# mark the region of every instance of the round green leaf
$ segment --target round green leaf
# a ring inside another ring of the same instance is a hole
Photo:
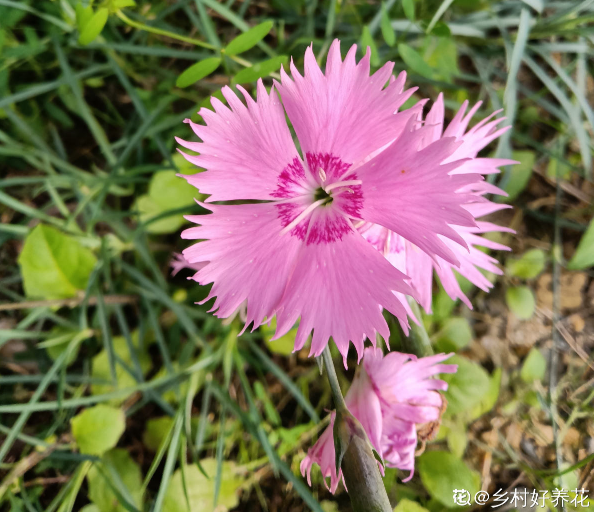
[[[472,409],[470,416],[471,419],[475,419],[488,412],[491,411],[498,401],[502,377],[502,368],[496,368],[493,372],[489,379],[489,389],[476,406]]]
[[[324,500],[319,503],[323,512],[339,512],[338,505],[335,501],[325,500]]]
[[[136,6],[136,2],[133,0],[111,0],[110,5],[111,8],[113,12],[128,7],[132,7]]]
[[[165,416],[157,418],[153,418],[147,421],[146,428],[143,437],[143,442],[145,446],[153,452],[157,452],[161,444],[168,434],[174,422],[173,418],[169,416]]]
[[[139,214],[139,221],[144,223],[170,210],[195,204],[194,198],[200,196],[198,191],[184,179],[180,177],[172,169],[155,173],[151,179],[148,194],[138,197],[134,206]],[[186,222],[181,212],[163,217],[146,225],[146,230],[151,233],[161,234],[175,232]]]
[[[488,373],[479,365],[461,356],[456,355],[447,360],[447,364],[458,364],[457,372],[452,374],[443,374],[439,377],[448,383],[448,389],[445,394],[447,401],[447,415],[454,415],[472,408],[479,403],[489,391],[490,387],[490,381]]]
[[[86,409],[73,418],[71,422],[72,434],[81,453],[92,455],[101,455],[115,446],[125,429],[125,416],[123,410],[102,404]]]
[[[532,249],[527,251],[519,258],[509,257],[506,262],[506,267],[508,275],[521,278],[522,279],[531,279],[537,277],[545,267],[546,259],[545,253],[540,249]]]
[[[536,381],[540,381],[544,378],[546,371],[546,360],[542,353],[535,347],[533,347],[528,354],[521,368],[520,375],[523,381],[529,383]]]
[[[129,394],[109,401],[110,405],[118,405],[127,399],[130,395],[134,393],[137,382],[134,376],[129,373],[128,369],[134,369],[133,359],[126,342],[124,336],[113,337],[113,348],[115,353],[120,359],[115,361],[115,369],[117,385],[111,384],[111,369],[108,354],[106,350],[102,350],[92,358],[92,369],[91,374],[94,379],[106,381],[106,384],[95,383],[91,384],[91,394],[96,395],[104,394],[116,391],[122,389],[130,388]],[[152,362],[145,350],[138,350],[136,354],[138,358],[138,363],[143,374],[146,375],[152,366]],[[132,335],[132,340],[135,346],[138,346],[138,331],[134,331]],[[129,368],[125,368],[124,363]]]
[[[78,41],[80,45],[86,45],[92,42],[102,31],[108,19],[109,11],[107,8],[100,8],[88,19],[84,23],[82,27],[79,26],[80,34]]]
[[[188,495],[190,507],[188,509],[184,487],[184,483],[180,468],[173,475],[169,483],[163,504],[163,512],[202,512],[212,510],[214,501],[215,479],[217,464],[216,459],[203,459],[200,464],[209,478],[204,476],[195,465],[185,467],[185,487]],[[222,465],[221,485],[217,505],[217,511],[224,512],[237,506],[239,502],[238,491],[244,480],[236,475],[235,466],[232,462],[225,461]]]
[[[466,449],[468,441],[468,436],[466,430],[466,426],[462,423],[456,423],[447,429],[447,434],[446,436],[448,447],[453,454],[457,457],[461,459]]]
[[[521,286],[517,287],[511,287],[506,290],[506,301],[509,308],[519,319],[528,319],[533,315],[535,307],[535,299],[532,290],[526,286]]]
[[[54,361],[66,350],[68,350],[70,343],[76,335],[77,331],[69,331],[60,327],[52,329],[53,340],[58,343],[47,343],[52,341],[52,339],[44,341],[48,345],[45,347],[49,357]],[[81,344],[77,344],[66,359],[64,364],[67,366],[71,365],[76,361]]]
[[[289,355],[294,351],[295,340],[297,329],[293,328],[284,335],[274,341],[273,339],[276,329],[276,317],[271,320],[270,325],[265,324],[260,327],[260,331],[266,341],[266,345],[271,352],[283,355]]]
[[[183,177],[177,176],[176,172],[172,170],[157,172],[152,176],[148,194],[153,200],[165,210],[172,209],[195,204],[195,198],[198,194],[197,189],[188,183]],[[198,167],[194,169],[198,172]]]
[[[448,508],[456,508],[453,498],[453,491],[456,489],[463,489],[468,491],[472,497],[480,490],[480,477],[476,472],[472,470],[461,460],[452,454],[444,451],[432,451],[425,453],[419,457],[417,465],[420,476],[423,484],[432,497]]]
[[[27,235],[23,248],[18,260],[23,278],[23,283],[26,295],[30,297],[49,299],[65,298],[75,296],[77,291],[85,289],[91,272],[96,263],[96,258],[90,250],[84,247],[74,238],[64,234],[56,229],[46,225],[40,224]]]
[[[445,321],[442,328],[437,335],[437,349],[442,352],[456,351],[468,345],[472,340],[473,334],[469,322],[465,318],[459,317],[451,317]]]
[[[218,67],[221,61],[220,57],[212,57],[200,61],[189,67],[177,78],[176,85],[178,87],[183,88],[193,84],[214,72]]]
[[[96,505],[91,503],[85,506],[81,509],[81,512],[102,512]]]
[[[255,64],[250,67],[245,68],[238,72],[233,79],[233,83],[237,84],[250,83],[267,76],[279,69],[281,65],[286,65],[288,61],[288,57],[284,55],[281,55],[265,61]]]
[[[273,21],[266,21],[254,27],[233,39],[227,46],[224,51],[228,55],[236,55],[246,51],[256,45],[260,41],[269,33],[273,26]]]
[[[438,37],[435,44],[428,45],[423,54],[423,59],[430,67],[434,69],[434,77],[448,82],[452,82],[452,77],[461,74],[458,66],[459,58],[458,51],[458,47],[454,40],[448,37]]]
[[[147,195],[144,195],[137,198],[134,207],[138,212],[140,222],[143,223],[147,222],[163,213],[165,211],[154,199]],[[149,233],[160,234],[176,232],[183,225],[184,221],[182,214],[167,216],[147,224],[146,229]]]
[[[416,73],[427,78],[431,78],[434,72],[432,68],[425,62],[420,54],[413,48],[403,43],[398,45],[398,51],[404,63]]]
[[[589,225],[586,231],[580,240],[576,251],[567,265],[569,269],[577,270],[589,267],[594,266],[594,220],[592,220]]]
[[[89,497],[100,512],[124,512],[128,509],[119,500],[112,487],[119,487],[115,481],[115,475],[125,487],[133,501],[133,505],[139,510],[142,510],[142,476],[140,468],[136,462],[132,459],[127,451],[123,449],[113,449],[103,456],[101,462],[93,465],[88,472],[87,477],[89,488]]]
[[[397,506],[395,507],[393,512],[428,512],[428,509],[424,508],[418,503],[408,499],[404,498],[399,500]]]

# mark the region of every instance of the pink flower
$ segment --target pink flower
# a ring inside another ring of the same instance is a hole
[[[366,348],[362,366],[358,372],[345,398],[348,410],[359,420],[374,448],[384,460],[386,466],[411,471],[406,481],[413,477],[418,425],[440,421],[444,401],[439,391],[447,390],[447,383],[434,377],[440,373],[455,373],[457,365],[439,364],[453,354],[440,354],[418,359],[414,355],[392,352],[384,357],[380,348]],[[335,416],[333,411],[330,424],[300,464],[302,475],[307,474],[308,482],[311,486],[311,470],[314,463],[319,465],[325,478],[330,477],[330,491],[334,492],[342,476],[341,471],[337,474],[334,465],[334,450],[333,427]]]
[[[333,435],[334,424],[336,415],[335,411],[332,411],[330,417],[330,423],[313,447],[309,450],[307,455],[300,464],[300,469],[303,477],[307,474],[307,482],[311,487],[311,471],[314,464],[318,464],[322,473],[326,487],[334,494],[342,475],[341,471],[337,474],[336,470],[334,440]],[[330,478],[330,486],[328,487],[326,479]]]
[[[291,62],[291,77],[281,68],[281,81],[268,93],[260,79],[255,100],[239,86],[245,105],[228,86],[221,90],[230,108],[215,98],[211,99],[215,111],[200,110],[205,126],[187,121],[202,142],[177,141],[198,155],[183,154],[187,160],[207,170],[184,178],[210,197],[206,206],[213,214],[187,217],[198,225],[183,232],[184,239],[202,240],[184,251],[184,256],[190,263],[207,263],[193,278],[202,285],[213,283],[207,300],[216,297],[211,311],[225,319],[247,300],[246,326],[255,328],[277,316],[276,338],[282,336],[299,320],[295,351],[302,348],[313,329],[311,355],[320,355],[331,336],[345,359],[351,341],[361,358],[366,337],[375,342],[376,332],[387,340],[390,333],[381,308],[394,314],[407,332],[407,307],[402,300],[402,294],[414,294],[402,274],[369,244],[353,225],[363,222],[378,224],[403,237],[428,254],[456,265],[458,260],[449,243],[466,245],[464,237],[450,225],[476,228],[473,215],[463,206],[472,194],[456,192],[476,181],[476,176],[451,173],[466,161],[451,158],[462,143],[454,137],[442,137],[427,145],[433,126],[420,126],[418,117],[424,102],[402,112],[397,111],[415,90],[403,90],[405,75],[392,76],[393,63],[388,63],[369,77],[370,52],[357,64],[354,45],[342,61],[339,42],[334,41],[328,54],[325,75],[318,66],[311,48],[306,51],[304,77]],[[286,113],[300,142],[301,154],[297,151],[285,119]],[[215,204],[211,202],[232,200],[234,204]]]
[[[472,310],[472,304],[461,290],[454,273],[454,269],[480,289],[487,291],[494,285],[478,270],[482,269],[497,274],[501,274],[496,259],[481,251],[478,247],[502,250],[510,249],[478,235],[495,231],[514,232],[510,229],[482,221],[477,221],[474,226],[450,224],[462,240],[464,244],[456,243],[454,237],[446,238],[442,235],[437,235],[451,252],[458,264],[454,264],[441,256],[422,250],[409,238],[404,237],[380,225],[367,222],[357,226],[360,233],[398,269],[407,275],[419,301],[427,312],[431,312],[432,278],[434,269],[448,295],[454,300],[460,299]],[[454,137],[459,143],[455,151],[447,158],[446,162],[465,160],[462,164],[451,171],[452,175],[474,176],[474,181],[456,191],[465,197],[463,208],[475,219],[510,206],[491,202],[483,196],[488,193],[507,195],[504,191],[484,181],[483,176],[499,172],[498,166],[518,163],[512,160],[477,157],[478,152],[511,127],[497,127],[506,118],[492,119],[496,112],[467,130],[469,122],[480,106],[480,101],[466,114],[468,102],[464,103],[444,131],[444,107],[442,93],[427,115],[424,124],[427,129],[421,148],[431,144],[443,137]]]

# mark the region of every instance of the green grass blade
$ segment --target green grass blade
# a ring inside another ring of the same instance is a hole
[[[281,383],[293,396],[298,403],[314,422],[319,422],[320,418],[307,398],[303,395],[299,389],[287,374],[266,355],[264,351],[259,348],[256,343],[250,340],[249,344],[251,349],[258,357],[264,365],[267,370],[274,375]]]
[[[179,444],[183,423],[183,415],[181,409],[177,414],[175,420],[171,442],[168,450],[160,486],[156,497],[153,510],[156,512],[160,512],[162,509],[163,503],[171,475],[172,475],[177,455],[177,451]]]
[[[55,49],[62,72],[64,73],[65,79],[73,93],[81,116],[86,123],[88,127],[95,139],[107,161],[112,166],[116,163],[117,159],[111,148],[110,144],[103,129],[93,115],[88,105],[85,101],[81,88],[74,75],[62,48],[57,42],[54,42]]]

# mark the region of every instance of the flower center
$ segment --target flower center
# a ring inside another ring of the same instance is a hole
[[[282,227],[281,234],[293,236],[309,244],[328,243],[341,239],[347,233],[352,232],[352,225],[348,219],[358,219],[363,200],[361,187],[362,181],[353,173],[348,172],[351,165],[330,154],[318,153],[306,153],[305,163],[296,157],[279,175],[277,188],[271,195],[278,199],[276,207]]]
[[[329,204],[333,201],[333,199],[330,193],[325,190],[321,187],[319,187],[315,190],[314,195],[314,201],[316,202],[320,200],[324,200],[324,204],[323,202],[322,205]]]

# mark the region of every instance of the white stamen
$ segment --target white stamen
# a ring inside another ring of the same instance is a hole
[[[325,171],[320,167],[318,172],[319,172],[320,181],[325,182],[327,177]]]
[[[348,180],[344,181],[337,182],[330,184],[324,188],[325,192],[329,193],[331,189],[332,190],[339,187],[355,185],[360,185],[362,184],[362,180]]]
[[[281,235],[283,235],[290,231],[296,226],[316,208],[321,205],[325,203],[328,199],[320,199],[309,206],[302,212],[291,222],[285,227],[281,231]]]
[[[295,202],[301,201],[305,199],[310,199],[311,197],[311,193],[307,193],[299,196],[291,197],[279,200],[276,200],[272,202],[275,204],[281,204]]]

